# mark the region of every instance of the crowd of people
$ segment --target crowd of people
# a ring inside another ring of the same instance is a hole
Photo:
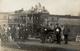
[[[55,24],[57,25],[54,27],[54,30],[48,29],[48,30],[44,28],[38,30],[40,31],[37,32],[43,32],[41,33],[42,37],[41,35],[41,40],[45,41],[45,38],[47,34],[48,36],[49,32],[53,32],[53,30],[56,36],[56,40],[57,44],[61,44],[62,36],[63,33],[63,39],[66,45],[67,43],[68,45],[68,37],[70,32],[70,28],[66,25],[62,26],[64,25],[60,26],[59,24]],[[26,29],[25,28],[27,27],[22,27],[22,29],[19,29],[19,35],[20,37],[18,38],[23,37],[25,40],[28,36]],[[11,31],[12,40],[13,39],[16,37],[15,32],[16,34],[16,29],[13,27],[13,29],[10,29],[14,31]],[[44,29],[46,30],[43,30]],[[25,37],[26,37],[26,38],[25,39]]]

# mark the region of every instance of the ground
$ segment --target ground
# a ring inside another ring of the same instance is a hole
[[[3,42],[2,44],[0,40],[0,50],[3,51],[80,51],[80,42],[69,41],[69,44],[65,45],[63,41],[61,44],[51,43],[53,44],[49,43],[45,43],[43,44],[36,40],[36,42],[34,39],[33,41],[19,42],[15,42],[11,41],[10,43],[6,43],[6,44]],[[5,44],[5,45],[1,45],[4,44]]]

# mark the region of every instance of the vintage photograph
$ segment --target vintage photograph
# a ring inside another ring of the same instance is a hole
[[[0,0],[0,51],[80,51],[80,0]]]

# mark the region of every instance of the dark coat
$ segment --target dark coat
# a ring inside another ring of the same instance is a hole
[[[64,27],[63,33],[64,35],[68,35],[70,33],[70,29],[68,27]]]

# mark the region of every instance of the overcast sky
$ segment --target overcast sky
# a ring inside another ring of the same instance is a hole
[[[30,9],[31,7],[39,3],[39,2],[44,6],[45,6],[48,11],[52,14],[56,14],[63,15],[67,14],[68,16],[68,14],[73,15],[79,15],[80,11],[80,0],[0,0],[0,12],[10,12],[23,8],[26,10]]]

